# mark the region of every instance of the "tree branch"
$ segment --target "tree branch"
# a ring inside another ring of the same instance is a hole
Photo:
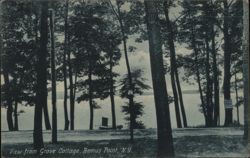
[[[232,1],[230,2],[229,3],[228,7],[229,7],[233,4],[234,0],[230,0]]]
[[[113,12],[118,19],[120,19],[120,18],[112,3],[111,0],[108,0],[107,2],[110,6]]]

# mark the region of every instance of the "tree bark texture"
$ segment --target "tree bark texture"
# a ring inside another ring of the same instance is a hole
[[[41,35],[40,40],[40,48],[37,55],[38,59],[37,68],[37,78],[36,99],[35,111],[34,122],[33,144],[35,149],[39,150],[44,146],[43,142],[42,121],[42,112],[43,106],[47,104],[47,82],[46,73],[47,75],[46,57],[48,52],[47,48],[48,38],[48,19],[47,21],[48,15],[48,2],[42,0],[41,5],[41,11],[40,32]]]
[[[151,69],[152,77],[155,102],[157,121],[158,144],[158,157],[174,157],[174,150],[171,125],[169,108],[168,99],[167,88],[164,74],[163,59],[161,39],[159,22],[157,10],[157,5],[155,1],[145,0],[145,5],[147,25],[148,30],[149,44],[150,57]]]

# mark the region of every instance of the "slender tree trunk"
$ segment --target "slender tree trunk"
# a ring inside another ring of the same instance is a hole
[[[214,90],[214,126],[218,126],[219,124],[219,109],[220,105],[219,100],[219,85],[218,74],[217,59],[217,55],[215,45],[215,37],[214,26],[212,26],[212,48],[213,64],[213,74]]]
[[[201,104],[202,109],[205,121],[205,126],[208,126],[208,122],[210,122],[208,120],[207,111],[205,107],[205,103],[204,99],[203,92],[202,88],[201,83],[200,75],[198,67],[197,68],[197,72],[196,72],[198,87],[200,96]],[[197,58],[196,61],[197,62],[198,62]]]
[[[170,71],[171,78],[171,82],[173,91],[174,99],[175,108],[176,114],[177,128],[182,128],[181,118],[180,115],[179,104],[179,100],[178,93],[176,87],[176,78],[177,80],[176,71],[177,67],[176,63],[175,52],[175,48],[173,40],[173,35],[171,23],[169,19],[168,10],[168,1],[165,1],[164,4],[164,11],[167,24],[167,28],[169,36],[168,39],[168,45],[170,50],[170,54],[171,72]],[[181,93],[180,91],[179,93]]]
[[[51,126],[49,118],[48,110],[48,106],[46,101],[46,104],[43,105],[43,109],[44,115],[45,126],[46,130],[51,130]],[[46,93],[46,97],[47,99],[47,95]]]
[[[13,109],[12,102],[11,98],[10,89],[9,90],[10,86],[9,75],[7,71],[7,69],[6,71],[4,67],[3,72],[4,82],[6,86],[7,87],[5,91],[7,99],[7,122],[9,130],[9,131],[13,131],[14,130],[13,123],[13,117],[12,119]]]
[[[113,62],[112,60],[113,56],[113,52],[109,52],[111,53],[110,58],[110,98],[111,104],[112,120],[112,128],[115,129],[116,129],[116,119],[115,108],[114,93],[114,89],[113,74]]]
[[[78,71],[76,67],[75,74],[74,87],[73,97],[75,101],[76,96],[77,82],[77,73]]]
[[[67,81],[67,62],[66,55],[68,51],[67,49],[68,47],[67,39],[68,27],[68,0],[66,0],[65,18],[65,26],[64,35],[65,35],[64,42],[64,47],[63,62],[63,66],[64,88],[64,119],[65,121],[64,130],[69,130],[69,124],[68,111],[67,102],[68,98]]]
[[[208,124],[208,120],[207,111],[205,107],[205,103],[204,99],[203,92],[202,88],[201,83],[200,75],[198,67],[197,68],[197,72],[196,72],[198,87],[200,96],[201,104],[202,109],[205,121],[205,125],[207,126]],[[197,59],[196,61],[198,62]]]
[[[194,51],[195,57],[196,73],[197,80],[199,93],[200,95],[201,105],[203,113],[205,120],[205,124],[207,127],[208,121],[207,116],[207,112],[205,106],[205,102],[203,96],[204,98],[203,93],[202,87],[201,85],[201,81],[199,67],[200,67],[198,63],[198,50],[196,46],[195,36],[194,32],[194,28],[193,26],[191,31],[192,35],[191,36],[192,40],[192,46]]]
[[[48,110],[48,106],[47,102],[44,104],[43,105],[44,119],[45,126],[46,130],[51,130],[51,126],[49,116]],[[46,89],[46,101],[47,99],[48,92],[46,87]],[[46,74],[46,79],[47,77],[47,72]]]
[[[179,77],[177,69],[176,69],[175,73],[176,77],[176,81],[178,93],[179,95],[180,105],[183,121],[183,125],[186,129],[187,126],[187,123],[186,114],[183,101],[182,92],[181,85],[180,84]]]
[[[91,57],[88,59],[90,60],[89,63],[89,70],[88,74],[89,86],[89,98],[90,114],[90,120],[89,129],[92,130],[93,130],[93,119],[94,115],[93,117],[94,113],[93,101],[92,94],[92,64]]]
[[[3,36],[1,32],[0,35],[0,50],[3,50]],[[3,20],[1,15],[0,18],[0,23],[1,21],[0,26],[0,32],[4,31],[1,29],[3,28],[2,25],[3,27],[2,22]],[[2,59],[3,61],[2,56],[1,54],[0,59],[0,69],[1,71],[3,67],[2,64]],[[2,11],[2,3],[0,3],[0,13],[4,13]],[[0,98],[0,102],[2,105],[2,95]],[[2,77],[0,77],[0,83],[2,83]]]
[[[179,104],[178,99],[179,101],[177,91],[175,83],[175,79],[174,74],[173,66],[171,66],[171,74],[170,72],[171,77],[171,81],[174,98],[175,110],[177,124],[177,128],[182,128],[181,118],[180,115]]]
[[[237,78],[237,74],[236,71],[234,76],[235,78],[235,84],[234,85],[236,97],[235,95],[236,99],[237,116],[237,121],[238,127],[240,125],[239,118],[239,103],[238,90],[237,81],[238,83]]]
[[[75,104],[74,97],[74,90],[73,79],[73,75],[71,61],[71,55],[69,47],[69,41],[70,37],[69,39],[68,26],[68,20],[67,22],[68,14],[68,2],[70,1],[66,0],[66,10],[65,23],[66,21],[65,26],[65,48],[67,55],[68,70],[69,78],[69,88],[70,94],[69,92],[70,98],[70,129],[73,130],[74,130],[74,115],[75,107],[74,102]]]
[[[17,113],[18,109],[18,103],[19,102],[15,101],[14,114],[14,130],[17,131],[19,130],[18,123],[18,111]]]
[[[68,53],[68,62],[69,68],[68,66],[69,70],[69,80],[70,96],[70,126],[71,130],[74,130],[74,92],[73,88],[74,90],[73,83],[73,78],[72,74],[73,75],[72,71],[72,67],[70,61],[71,63],[70,58],[70,53]]]
[[[217,102],[219,93],[217,94],[218,85],[217,78],[218,78],[216,73],[217,71],[216,58],[215,39],[214,25],[210,23],[207,24],[205,24],[205,28],[206,30],[205,32],[206,36],[204,40],[205,40],[205,44],[206,48],[205,47],[206,53],[206,65],[205,67],[207,84],[206,85],[206,101],[208,122],[207,126],[212,127],[210,126],[215,126],[217,123],[217,116],[214,116],[214,112],[216,104],[212,102],[214,97],[215,102]],[[213,17],[211,14],[213,11],[207,7],[211,5],[209,1],[205,1],[203,4],[203,8],[205,13],[205,19],[208,21],[214,21]],[[211,53],[213,61],[212,69],[211,71],[210,62],[210,53]],[[215,72],[213,80],[212,77],[210,75],[212,70]],[[216,122],[215,124],[214,117],[216,117]],[[211,45],[211,49],[210,46],[210,41],[212,40]],[[215,91],[215,95],[213,96],[213,91]]]
[[[224,86],[223,84],[224,91],[225,117],[225,121],[224,126],[228,126],[233,123],[233,112],[232,114],[233,109],[230,107],[228,107],[226,102],[231,102],[230,85],[231,76],[230,72],[231,62],[231,58],[230,43],[228,27],[229,15],[229,7],[227,1],[228,0],[224,0],[223,2],[224,8],[224,24],[223,28],[224,40]]]
[[[69,78],[69,82],[70,96],[70,126],[71,130],[74,130],[74,110],[75,112],[74,108],[75,110],[74,103],[74,91],[73,78],[72,67],[71,63],[71,59],[70,55],[71,55],[68,45],[67,47],[68,63]],[[67,44],[69,44],[69,35],[67,32]]]
[[[48,3],[47,1],[43,1],[41,2],[42,6],[40,31],[41,36],[40,41],[40,50],[38,51],[37,74],[37,79],[36,100],[35,110],[34,121],[34,127],[33,140],[33,144],[35,149],[39,150],[44,146],[43,143],[42,121],[42,111],[43,107],[47,102],[47,80],[46,75],[47,73],[46,58],[48,51],[47,52],[48,34],[48,23],[47,19],[48,15]]]
[[[145,0],[145,7],[147,24],[149,41],[150,60],[151,64],[151,69],[152,77],[155,102],[157,121],[158,144],[158,157],[174,157],[174,150],[171,125],[169,108],[168,99],[167,88],[165,80],[163,62],[162,48],[159,22],[157,10],[157,5],[155,1],[149,0]]]
[[[50,28],[51,46],[51,69],[52,87],[52,142],[53,144],[57,143],[57,115],[56,98],[56,70],[55,55],[54,32],[54,14],[53,10],[50,10]]]
[[[209,59],[210,55],[209,43],[207,38],[205,39],[206,51],[206,78],[207,82],[206,87],[206,103],[207,109],[208,123],[208,127],[211,127],[213,123],[213,114],[211,101],[212,93],[211,85],[210,72],[210,63]]]
[[[48,110],[48,106],[47,101],[45,102],[47,103],[43,104],[44,119],[45,125],[46,130],[51,130],[51,126],[49,116]],[[47,100],[48,92],[46,87],[46,101]],[[47,72],[46,74],[46,80],[47,78]]]
[[[65,75],[64,77],[64,118],[65,122],[64,126],[64,130],[69,130],[69,122],[68,115],[67,100],[67,96],[68,98],[67,91],[67,79]]]
[[[129,61],[128,59],[127,44],[124,28],[124,27],[121,15],[120,8],[120,7],[117,0],[116,0],[118,11],[118,18],[121,30],[123,43],[124,49],[125,58],[126,64],[128,74],[130,90],[133,94],[133,88],[134,90],[133,86],[131,73]],[[133,131],[135,119],[134,114],[134,102],[133,98],[134,96],[135,95],[131,94],[128,99],[129,99],[129,103],[130,119],[130,140],[133,141],[134,137]]]
[[[249,147],[250,145],[250,131],[249,127],[250,123],[250,116],[249,99],[250,95],[249,90],[249,52],[249,1],[245,0],[243,0],[243,54],[243,71],[244,89],[244,137],[248,142]]]

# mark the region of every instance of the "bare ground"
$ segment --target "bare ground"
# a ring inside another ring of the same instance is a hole
[[[106,131],[99,130],[89,131],[58,131],[58,144],[51,144],[50,141],[51,133],[47,131],[44,132],[44,138],[45,142],[44,149],[41,149],[40,156],[45,157],[112,157],[116,158],[123,157],[156,157],[157,142],[156,129],[148,129],[144,130],[136,130],[134,143],[129,141],[129,134],[128,130]],[[198,128],[190,128],[188,129],[179,129],[173,130],[174,143],[175,153],[176,157],[234,157],[250,157],[249,150],[248,151],[242,137],[243,133],[242,129],[234,128],[214,128],[210,129]],[[1,132],[2,140],[2,157],[33,157],[37,156],[37,153],[32,152],[32,131],[21,131],[17,132]]]

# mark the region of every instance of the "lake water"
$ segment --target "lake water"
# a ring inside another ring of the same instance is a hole
[[[204,125],[204,119],[203,115],[199,110],[200,99],[198,94],[183,94],[184,104],[186,112],[188,124],[190,126]],[[154,99],[153,95],[145,95],[143,96],[136,96],[135,100],[141,102],[145,105],[144,108],[144,115],[140,118],[147,128],[156,128],[156,115],[154,103]],[[89,106],[88,102],[82,102],[79,104],[76,103],[75,108],[75,129],[88,129],[89,125]],[[111,108],[109,99],[101,100],[95,100],[101,105],[101,109],[96,109],[94,112],[94,129],[98,129],[101,123],[101,117],[109,117],[109,126],[112,123],[111,118]],[[19,110],[23,110],[26,112],[19,115],[19,130],[32,130],[34,123],[34,107],[19,106]],[[122,125],[127,129],[126,122],[124,119],[125,115],[121,111],[121,106],[128,100],[116,96],[115,99],[116,109],[117,125]],[[64,129],[64,121],[63,100],[59,99],[57,102],[58,116],[58,129]],[[6,117],[6,109],[1,107],[1,127],[2,131],[8,130],[7,126]],[[174,104],[170,104],[170,112],[171,118],[172,128],[176,128],[176,121]],[[220,100],[220,121],[222,125],[224,122],[224,102],[223,96],[221,93]],[[243,105],[239,109],[240,119],[240,123],[243,124]],[[48,100],[50,118],[51,120],[52,109],[51,104],[51,100]],[[235,121],[237,118],[236,113],[236,109],[234,106],[233,115]],[[233,104],[235,103],[234,97]],[[232,98],[234,95],[232,93]],[[69,111],[69,105],[68,108]]]

